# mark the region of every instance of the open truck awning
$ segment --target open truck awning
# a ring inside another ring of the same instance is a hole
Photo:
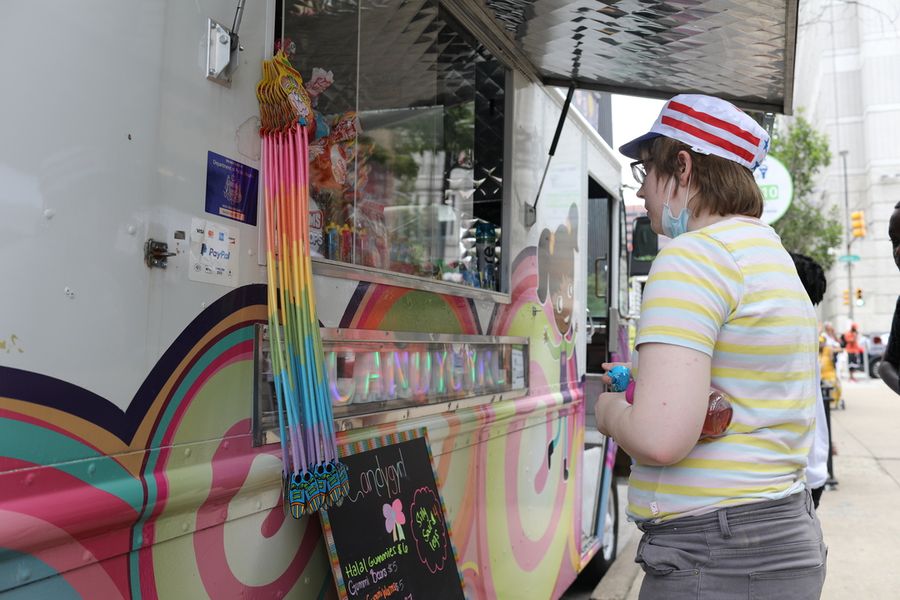
[[[745,108],[791,114],[797,22],[797,0],[443,0],[445,6],[490,45],[497,56],[544,84],[581,88],[652,97],[667,98],[677,93],[703,93],[719,96]]]

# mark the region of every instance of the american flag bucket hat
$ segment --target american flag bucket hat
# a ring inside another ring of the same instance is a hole
[[[753,171],[763,162],[769,147],[769,136],[763,128],[748,115],[730,103],[712,96],[689,94],[683,94],[674,97],[665,104],[649,132],[621,146],[618,150],[625,156],[637,160],[641,158],[640,151],[642,145],[656,137],[665,136],[687,144],[692,150],[701,154],[718,156],[738,163]]]

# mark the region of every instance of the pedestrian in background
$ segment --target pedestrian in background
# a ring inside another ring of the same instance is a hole
[[[900,395],[900,383],[898,383],[898,370],[900,370],[900,296],[898,296],[890,334],[888,344],[879,367],[879,374],[881,378],[891,389]],[[900,270],[900,202],[897,202],[889,223],[889,235],[892,245],[893,259]]]
[[[813,445],[810,449],[806,474],[807,484],[810,488],[816,509],[827,484],[833,487],[837,485],[837,481],[834,477],[831,456],[831,433],[829,397],[822,393],[824,375],[823,362],[834,374],[834,367],[829,350],[827,361],[820,358],[818,373],[819,386],[816,407],[816,431]],[[819,304],[823,298],[827,287],[827,282],[824,271],[820,265],[811,258],[801,254],[789,253],[795,265],[799,278],[813,305]],[[825,349],[824,333],[820,336],[819,345],[820,352]]]
[[[823,331],[822,336],[826,345],[831,349],[831,353],[833,366],[837,366],[837,356],[841,350],[841,344],[836,334],[832,323],[827,321],[823,325]]]
[[[860,336],[858,330],[858,325],[851,322],[849,330],[842,335],[843,345],[848,358],[848,369],[850,381],[855,381],[854,375],[855,371],[863,369],[863,349],[860,343]]]
[[[830,389],[830,397],[832,402],[836,407],[841,405],[842,397],[842,389],[837,369],[837,357],[841,350],[840,344],[832,337],[830,340],[827,333],[828,327],[827,323],[820,336],[819,345],[819,356],[820,378]]]
[[[673,238],[656,256],[645,287],[635,346],[633,405],[620,393],[601,393],[595,409],[599,431],[614,438],[634,460],[629,481],[628,514],[643,532],[636,559],[645,572],[640,599],[744,600],[748,597],[818,599],[824,582],[826,547],[805,479],[808,450],[813,443],[816,402],[817,325],[814,309],[776,232],[760,219],[764,202],[752,173],[768,152],[769,135],[750,117],[726,101],[707,96],[679,95],[667,102],[650,132],[622,146],[619,152],[636,160],[631,166],[655,232]],[[711,386],[730,396],[734,415],[722,436],[700,439]]]

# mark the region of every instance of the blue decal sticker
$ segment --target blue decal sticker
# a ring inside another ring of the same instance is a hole
[[[254,226],[257,224],[258,170],[213,152],[209,150],[208,155],[206,187],[205,212],[224,217]]]

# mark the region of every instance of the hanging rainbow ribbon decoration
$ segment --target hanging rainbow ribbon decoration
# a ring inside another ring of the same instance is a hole
[[[257,87],[261,122],[262,154],[261,158],[266,217],[269,329],[282,447],[285,500],[293,517],[298,518],[341,503],[349,490],[347,468],[337,458],[332,412],[314,296],[309,234],[309,181],[307,127],[315,127],[311,104],[300,75],[280,51],[273,59],[263,63],[263,77]]]

